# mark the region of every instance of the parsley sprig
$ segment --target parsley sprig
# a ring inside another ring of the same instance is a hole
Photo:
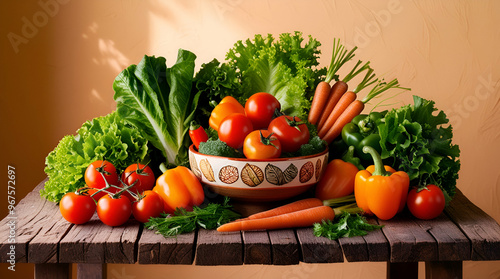
[[[361,236],[366,235],[370,231],[381,228],[384,226],[371,224],[367,222],[366,218],[358,214],[354,214],[347,212],[343,212],[339,217],[338,221],[334,222],[329,220],[319,223],[315,223],[313,227],[313,232],[315,236],[322,236],[334,240],[344,237]]]
[[[225,197],[223,204],[213,203],[209,203],[206,207],[202,208],[195,206],[192,211],[188,211],[183,208],[177,208],[174,214],[163,214],[162,217],[152,218],[145,224],[145,227],[149,229],[155,229],[160,234],[166,237],[173,237],[185,233],[191,232],[199,228],[210,229],[214,229],[223,224],[240,218],[240,215],[232,210],[232,207],[229,203],[229,198]]]

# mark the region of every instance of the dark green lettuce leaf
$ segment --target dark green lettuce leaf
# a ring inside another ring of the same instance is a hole
[[[199,94],[191,94],[196,56],[191,52],[180,49],[178,55],[176,63],[168,69],[165,58],[145,55],[138,65],[131,65],[116,77],[113,86],[115,93],[114,98],[117,103],[117,111],[121,117],[144,133],[145,137],[162,153],[168,165],[188,165],[188,149],[190,141],[188,135],[189,123],[193,119],[198,100]]]
[[[459,146],[452,143],[452,125],[445,126],[449,121],[443,111],[438,111],[433,101],[426,100],[414,95],[414,104],[391,110],[386,115],[383,123],[377,127],[381,138],[380,143],[382,148],[381,157],[391,163],[395,169],[407,172],[413,184],[418,185],[437,184],[444,190],[449,197],[453,197],[460,167],[460,162],[458,158],[460,154]]]

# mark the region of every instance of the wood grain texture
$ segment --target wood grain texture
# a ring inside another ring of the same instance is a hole
[[[344,262],[344,258],[342,250],[338,242],[334,240],[330,240],[324,237],[318,237],[314,236],[312,228],[300,228],[296,230],[297,238],[299,242],[302,257],[301,261],[308,263],[331,263]]]
[[[390,261],[390,246],[388,241],[383,233],[382,229],[375,229],[374,231],[368,232],[368,234],[363,237],[366,243],[368,252],[368,260],[373,262],[384,261]],[[377,219],[373,217],[366,217],[368,223],[376,225],[380,225]]]
[[[46,179],[36,186],[34,190],[30,193],[15,206],[15,215],[9,215],[0,222],[0,258],[4,263],[8,258],[8,253],[12,244],[8,242],[11,226],[15,233],[15,252],[16,262],[21,263],[31,262],[36,263],[53,263],[57,262],[57,241],[73,226],[68,222],[66,222],[60,214],[57,204],[48,201],[40,197],[39,191],[45,186]],[[35,250],[31,249],[31,255],[34,259],[29,259],[29,244],[32,243]]]
[[[500,259],[500,225],[490,216],[474,204],[457,189],[457,192],[447,208],[446,207],[445,212],[454,223],[458,225],[458,226],[471,242],[471,254],[470,259],[475,261],[490,260],[496,260]]]
[[[95,214],[89,222],[82,225],[74,226],[63,239],[59,242],[59,262],[84,263],[135,263],[136,257],[135,245],[139,236],[140,224],[135,220],[130,219],[124,225],[116,227],[111,227],[102,223]]]
[[[239,265],[243,264],[243,246],[241,234],[240,232],[232,232],[222,233],[215,230],[211,230],[199,229],[197,237],[195,263],[197,265]]]
[[[188,265],[193,263],[194,257],[194,246],[196,233],[194,232],[182,234],[175,237],[165,237],[161,234],[157,234],[154,230],[144,229],[142,232],[141,237],[138,243],[138,264],[183,264]]]
[[[273,230],[269,231],[269,236],[272,247],[272,261],[274,265],[292,265],[299,264],[300,260],[300,248],[297,240],[295,234],[294,230],[290,229],[282,229],[280,230]]]
[[[272,260],[271,247],[270,239],[267,231],[243,231],[242,236],[244,248],[244,264],[263,264],[268,265],[272,264]]]
[[[400,214],[389,220],[384,221],[380,220],[380,224],[384,225],[382,230],[390,245],[391,256],[390,257],[390,262],[407,262],[430,261],[438,260],[438,255],[437,242],[428,232],[418,225],[413,217],[408,214]]]

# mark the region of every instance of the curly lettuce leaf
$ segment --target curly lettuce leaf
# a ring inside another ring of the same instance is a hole
[[[117,103],[118,114],[124,119],[143,132],[145,136],[162,154],[169,165],[188,165],[188,158],[189,138],[188,134],[189,124],[193,118],[198,101],[199,94],[191,94],[196,56],[191,52],[180,49],[178,55],[176,63],[171,67],[167,68],[165,58],[145,55],[138,65],[131,65],[116,77],[113,86],[115,93],[114,98]]]
[[[435,103],[414,95],[414,104],[391,110],[386,114],[384,122],[377,127],[381,138],[380,143],[382,148],[381,157],[391,162],[396,169],[407,172],[413,184],[422,185],[433,183],[441,187],[449,197],[453,197],[460,167],[460,162],[458,158],[460,154],[459,146],[452,143],[453,134],[451,125],[444,127],[449,121],[443,111],[436,112]]]
[[[144,160],[148,153],[148,142],[138,130],[125,123],[115,111],[105,116],[96,118],[90,121],[85,122],[75,135],[68,135],[62,138],[54,150],[49,153],[45,161],[46,165],[45,172],[48,176],[49,180],[45,183],[44,189],[40,191],[41,196],[52,202],[58,202],[65,193],[74,191],[86,185],[85,184],[83,177],[85,171],[89,164],[96,160],[100,160],[105,159],[114,164],[118,171],[124,170],[129,165]]]
[[[279,100],[283,112],[288,115],[305,116],[310,107],[310,100],[315,86],[327,69],[317,69],[320,42],[309,36],[309,41],[303,44],[304,39],[300,31],[293,34],[285,33],[279,35],[279,40],[275,41],[274,37],[270,34],[265,37],[258,34],[251,40],[239,41],[225,54],[229,64],[239,71],[242,87],[242,92],[238,99],[242,102],[255,93],[264,92],[272,94]]]

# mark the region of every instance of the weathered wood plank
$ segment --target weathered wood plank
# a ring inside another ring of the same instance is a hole
[[[96,213],[89,222],[85,224],[74,226],[59,243],[59,262],[76,263],[135,263],[135,244],[138,239],[140,224],[136,220],[130,219],[124,225],[116,227],[111,227],[103,224],[98,218]]]
[[[129,219],[126,223],[121,226],[113,227],[105,242],[105,263],[127,263],[132,264],[136,262],[136,244],[139,238],[139,233],[141,229],[142,224],[134,219]]]
[[[343,251],[345,257],[348,262],[352,262],[367,261],[369,260],[367,244],[362,236],[356,236],[352,237],[345,237],[338,240],[341,247]]]
[[[455,223],[454,223],[444,214],[442,214],[433,220],[420,220],[415,218],[415,222],[424,230],[431,234],[437,242],[438,256],[438,261],[445,261],[470,260],[471,252],[471,247],[470,242]]]
[[[324,237],[318,237],[314,236],[312,228],[300,228],[296,230],[297,238],[299,242],[301,250],[302,259],[301,260],[306,263],[332,263],[343,262],[344,258],[342,250],[338,242],[334,240],[330,240]]]
[[[389,261],[390,257],[390,248],[389,243],[381,229],[377,229],[370,232],[363,237],[367,245],[369,261],[375,262],[380,261]],[[378,219],[371,217],[366,217],[368,223],[372,224],[379,225]]]
[[[195,263],[197,265],[239,265],[243,264],[243,244],[240,232],[232,232],[222,233],[215,230],[211,230],[199,229],[197,237]]]
[[[294,230],[290,229],[283,229],[281,230],[272,230],[268,231],[270,240],[272,247],[272,260],[274,265],[294,265],[299,264],[300,260],[300,250],[298,242],[296,238]]]
[[[390,245],[390,249],[391,253],[390,262],[407,262],[430,261],[434,261],[438,259],[438,255],[437,242],[430,234],[417,224],[414,217],[410,216],[408,212],[404,212],[389,220],[379,220],[380,224],[384,225],[382,230]]]
[[[272,264],[271,247],[269,236],[267,231],[243,231],[242,236],[244,248],[244,264],[264,264],[268,265]]]
[[[144,229],[142,232],[141,237],[138,243],[138,264],[183,264],[188,265],[192,264],[194,257],[195,232],[187,233],[179,235],[176,237],[167,238],[154,232],[154,230]]]
[[[9,241],[9,236],[11,232],[15,234],[15,252],[16,262],[22,263],[31,262],[28,256],[28,246],[39,233],[42,236],[47,235],[51,235],[51,240],[56,241],[73,225],[68,222],[65,222],[59,212],[57,205],[40,197],[39,191],[43,188],[47,180],[45,179],[35,187],[35,189],[31,192],[16,205],[14,214],[6,216],[0,223],[0,258],[2,262],[8,261],[11,243]],[[50,244],[42,249],[39,255],[34,255],[36,262],[55,262],[55,254],[57,246]],[[56,227],[58,231],[53,231]],[[38,245],[35,241],[34,245]]]
[[[66,279],[71,278],[70,271],[70,266],[69,264],[65,264],[57,263],[59,264],[49,263],[46,263],[42,264],[35,264],[34,273],[34,278],[37,279]]]
[[[494,260],[500,260],[500,225],[490,216],[478,207],[472,203],[469,199],[465,197],[461,191],[457,189],[457,193],[446,209],[445,212],[453,222],[458,225],[463,232],[471,242],[471,247],[472,247],[470,259],[475,261]]]

